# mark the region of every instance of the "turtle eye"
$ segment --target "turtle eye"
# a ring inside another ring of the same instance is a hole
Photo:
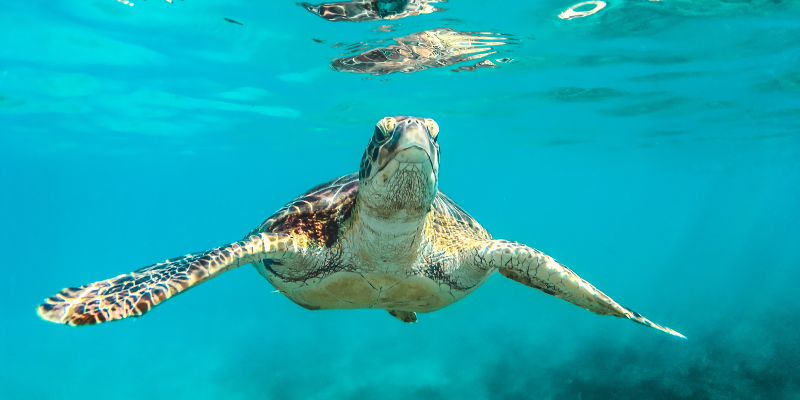
[[[424,119],[426,125],[432,138],[435,140],[437,139],[439,131],[439,127],[437,123],[432,119],[428,118]]]
[[[381,144],[387,141],[393,132],[396,125],[396,121],[395,118],[389,117],[385,117],[378,122],[374,133],[376,144]]]

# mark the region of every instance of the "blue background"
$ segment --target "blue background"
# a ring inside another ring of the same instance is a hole
[[[699,0],[615,1],[593,16],[566,21],[556,16],[573,3],[561,1],[497,2],[457,0],[442,5],[448,11],[387,22],[331,23],[288,1],[135,1],[133,8],[111,0],[57,2],[2,2],[0,8],[0,242],[3,294],[0,339],[0,399],[402,399],[729,399],[800,399],[800,357],[797,289],[800,248],[800,2]],[[617,318],[601,317],[497,275],[464,300],[406,325],[377,310],[307,311],[277,293],[250,267],[239,268],[172,300],[144,318],[77,329],[43,322],[35,315],[36,304],[62,288],[100,280],[169,258],[237,240],[289,200],[322,181],[355,171],[376,121],[389,114],[434,118],[441,125],[441,188],[497,237],[527,243],[555,257],[621,303],[688,336],[686,342]],[[327,63],[343,51],[333,44],[388,39],[436,27],[510,34],[520,43],[496,47],[514,62],[455,74],[452,67],[376,77],[331,71]],[[374,31],[391,22],[395,32]]]

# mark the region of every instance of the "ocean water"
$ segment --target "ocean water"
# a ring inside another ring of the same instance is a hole
[[[583,399],[800,399],[800,306],[797,300],[800,260],[800,2],[773,0],[612,0],[594,15],[567,20],[557,16],[575,3],[559,0],[493,2],[461,0],[435,4],[446,11],[384,21],[330,22],[289,1],[135,0],[133,7],[113,0],[1,3],[0,8],[0,202],[4,322],[0,331],[0,398],[5,399]],[[387,114],[435,118],[441,129],[440,187],[498,238],[520,241],[552,255],[619,302],[688,336],[684,341],[621,319],[599,316],[495,274],[473,294],[441,311],[420,315],[417,324],[402,324],[382,310],[306,311],[278,293],[250,266],[236,269],[167,302],[145,317],[83,328],[64,327],[38,319],[35,306],[60,289],[109,278],[162,260],[236,241],[289,200],[319,183],[356,170],[375,123]],[[438,28],[484,37],[479,58],[404,72],[331,68],[340,60]]]

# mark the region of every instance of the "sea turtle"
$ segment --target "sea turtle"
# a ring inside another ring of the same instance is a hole
[[[440,155],[438,141],[439,127],[433,120],[414,117],[385,117],[378,122],[361,161],[359,172],[337,178],[314,188],[289,203],[239,241],[206,251],[175,258],[106,280],[63,290],[38,306],[38,314],[46,320],[71,325],[87,325],[143,315],[162,302],[192,287],[239,266],[251,264],[280,292],[297,304],[311,310],[376,308],[385,310],[403,322],[416,322],[416,313],[432,312],[456,302],[476,289],[496,270],[506,277],[567,301],[598,314],[622,317],[683,338],[680,333],[655,323],[618,303],[551,257],[533,248],[516,242],[494,239],[483,227],[447,196],[438,190]]]
[[[351,0],[349,1],[325,3],[315,5],[305,2],[296,4],[329,21],[347,21],[358,22],[380,20],[393,20],[423,14],[444,11],[444,9],[429,4],[449,1],[447,0]]]
[[[467,61],[487,57],[498,52],[493,46],[498,46],[517,43],[510,37],[494,32],[476,32],[458,31],[448,28],[435,28],[392,39],[395,43],[367,50],[357,54],[333,59],[330,64],[331,68],[339,72],[368,73],[374,75],[383,75],[397,72],[412,73],[431,68],[440,68]],[[346,54],[365,48],[372,43],[358,42],[345,49]],[[376,43],[389,42],[382,40]]]

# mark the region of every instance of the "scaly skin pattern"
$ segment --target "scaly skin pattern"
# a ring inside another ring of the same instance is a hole
[[[194,286],[213,278],[226,271],[261,259],[268,254],[277,260],[288,254],[294,254],[306,246],[308,239],[304,236],[262,233],[248,237],[244,240],[203,252],[175,258],[108,279],[77,287],[67,288],[47,299],[38,308],[38,315],[46,320],[69,325],[88,325],[143,315],[162,302]]]
[[[571,270],[551,257],[535,249],[519,243],[501,240],[484,241],[482,247],[471,250],[471,263],[489,268],[496,268],[505,277],[559,298],[600,315],[610,315],[629,319],[640,324],[654,328],[678,337],[685,338],[683,335],[671,329],[650,321],[634,311],[622,306],[588,282],[581,278]]]
[[[622,317],[682,338],[680,333],[651,321],[618,303],[554,259],[535,249],[515,242],[493,239],[487,231],[438,188],[439,149],[438,126],[433,120],[411,117],[388,117],[379,121],[363,156],[359,172],[341,177],[316,187],[284,206],[240,241],[207,251],[169,260],[109,279],[61,291],[39,306],[38,313],[43,319],[69,325],[87,325],[142,315],[165,300],[236,267],[250,263],[280,292],[299,305],[311,310],[373,308],[387,310],[389,314],[404,322],[416,322],[418,312],[432,312],[456,302],[476,289],[496,270],[506,277],[564,300],[597,314]]]

